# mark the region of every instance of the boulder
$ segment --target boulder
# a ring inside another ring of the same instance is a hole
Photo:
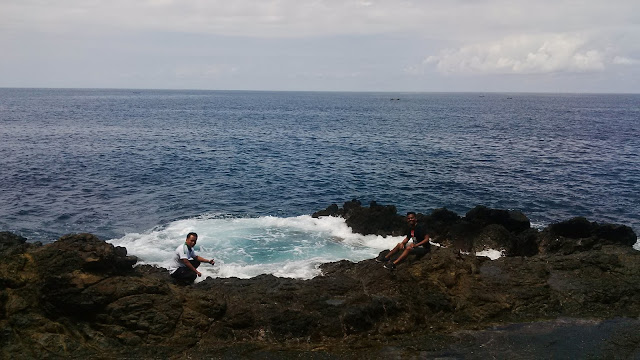
[[[27,239],[21,236],[14,234],[10,232],[0,232],[0,254],[7,252],[18,253],[24,252],[29,245],[26,243]]]
[[[429,230],[436,238],[440,236],[448,233],[449,229],[457,224],[461,219],[459,215],[454,212],[449,210],[445,208],[434,209],[431,214],[425,215],[419,214],[417,217],[419,222],[425,224]]]
[[[594,250],[600,249],[603,245],[619,245],[631,247],[636,243],[637,237],[633,230],[628,226],[615,224],[599,224],[596,222],[591,222],[582,217],[577,217],[561,222],[552,224],[542,231],[539,236],[539,250],[543,253],[557,253],[570,254],[576,252]]]
[[[21,236],[14,234],[10,232],[2,231],[4,232],[0,232],[0,251],[11,248],[16,247],[25,243],[27,239]]]
[[[406,223],[403,216],[398,215],[396,207],[391,205],[380,205],[375,202],[371,202],[368,208],[357,206],[349,206],[345,203],[345,218],[347,225],[351,227],[354,231],[366,235],[372,234],[377,235],[392,235],[397,236],[403,233]]]
[[[339,216],[340,214],[340,209],[337,204],[332,204],[329,206],[324,210],[318,211],[313,213],[312,216],[313,218],[317,218],[325,216]]]
[[[530,227],[530,221],[521,211],[509,210],[491,209],[484,206],[476,206],[465,215],[465,220],[481,228],[494,224],[501,225],[510,232],[519,233],[529,229]]]
[[[574,239],[586,238],[591,236],[593,229],[593,224],[583,217],[576,217],[569,220],[557,223],[551,224],[548,229],[554,235]]]

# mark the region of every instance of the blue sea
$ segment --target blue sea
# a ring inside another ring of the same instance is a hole
[[[364,93],[63,89],[0,89],[0,230],[16,232],[32,241],[50,242],[67,233],[90,232],[114,244],[124,246],[143,263],[167,266],[172,252],[191,230],[200,233],[197,249],[203,256],[216,258],[216,266],[205,265],[204,275],[218,277],[249,277],[264,273],[307,279],[319,274],[318,264],[344,259],[355,261],[370,258],[399,239],[353,234],[341,219],[312,219],[310,213],[356,198],[366,205],[371,201],[396,205],[400,214],[410,210],[426,213],[443,206],[462,215],[477,205],[523,211],[538,228],[579,215],[593,221],[625,224],[640,232],[640,95],[483,93]]]

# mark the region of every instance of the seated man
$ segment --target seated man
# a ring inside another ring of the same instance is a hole
[[[406,219],[409,225],[406,237],[389,252],[384,257],[380,256],[375,260],[379,262],[385,262],[384,267],[390,270],[395,269],[397,264],[404,260],[409,254],[422,256],[430,252],[431,246],[429,242],[430,237],[423,226],[418,224],[416,214],[415,212],[408,212]],[[402,254],[395,260],[391,261],[392,256],[402,250]],[[412,240],[412,244],[408,244],[409,240]]]
[[[197,233],[192,232],[187,235],[185,243],[177,247],[173,259],[173,263],[170,269],[171,277],[181,282],[193,283],[196,278],[202,275],[197,269],[201,262],[206,262],[212,265],[216,262],[212,259],[208,260],[197,255],[193,248],[197,241]]]

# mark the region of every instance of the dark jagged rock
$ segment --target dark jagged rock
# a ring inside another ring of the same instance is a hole
[[[369,208],[364,208],[357,206],[345,208],[345,219],[347,224],[356,232],[366,235],[370,234],[379,235],[389,235],[387,234],[397,235],[401,234],[405,223],[402,216],[397,215],[397,210],[395,206],[388,205],[386,206],[377,204],[376,202],[371,202]]]
[[[475,252],[490,249],[502,250],[507,256],[532,256],[539,252],[537,233],[531,229],[529,220],[522,212],[492,209],[483,206],[479,206],[469,211],[464,218],[445,208],[437,209],[427,215],[417,214],[418,221],[426,226],[435,241],[468,252]],[[406,232],[406,224],[404,216],[398,215],[395,206],[382,206],[373,201],[369,207],[362,207],[360,202],[355,199],[344,204],[343,208],[339,208],[334,204],[322,211],[313,214],[314,217],[325,216],[339,216],[344,217],[347,224],[355,232],[363,234],[387,235],[400,236]]]
[[[494,261],[471,255],[460,256],[457,248],[436,248],[422,259],[409,258],[391,273],[372,259],[356,263],[341,261],[321,265],[323,275],[307,281],[263,275],[250,279],[210,278],[189,287],[173,285],[166,271],[149,265],[133,267],[134,259],[122,248],[114,247],[89,234],[70,235],[45,246],[33,246],[5,233],[1,234],[0,271],[0,357],[17,359],[102,358],[309,358],[313,359],[406,357],[411,358],[561,358],[570,353],[582,358],[632,358],[640,353],[640,253],[629,246],[631,233],[623,226],[579,222],[577,232],[570,230],[575,224],[551,226],[541,232],[510,225],[502,212],[496,218],[484,209],[463,219],[443,208],[429,215],[421,215],[421,220],[439,230],[438,238],[446,242],[452,234],[471,234],[470,246],[511,247],[513,252],[532,253],[531,245],[541,249],[540,255],[504,257]],[[350,201],[346,213],[358,220],[363,213],[404,220],[391,208],[371,203],[368,209]],[[385,228],[373,233],[389,232],[386,221],[375,220]],[[577,333],[586,336],[580,341],[567,340]],[[527,347],[514,346],[526,339]]]
[[[23,252],[29,245],[26,243],[27,239],[18,235],[8,232],[0,232],[0,254],[8,251],[16,253],[17,252]]]
[[[530,236],[530,221],[525,215],[518,211],[512,211],[493,209],[482,206],[478,206],[471,210],[462,218],[450,222],[440,230],[441,236],[440,241],[444,241],[453,246],[467,252],[475,252],[490,249],[501,250],[509,256],[531,256],[536,254],[538,250],[536,239]],[[449,219],[454,219],[450,214]]]
[[[456,213],[449,210],[445,208],[435,209],[431,214],[425,216],[421,214],[417,217],[420,222],[426,225],[428,229],[433,232],[436,237],[446,234],[451,227],[459,222],[461,218]]]
[[[340,214],[339,209],[340,211],[340,209],[337,204],[332,204],[325,209],[314,213],[312,215],[313,218],[318,218],[322,216],[339,216]]]
[[[619,244],[631,247],[637,240],[636,235],[629,226],[610,224],[600,224],[581,218],[577,218],[551,225],[541,232],[531,228],[529,219],[521,211],[493,209],[478,205],[462,217],[444,208],[434,210],[430,215],[416,214],[419,222],[425,224],[436,242],[467,252],[476,252],[491,249],[500,251],[507,256],[533,256],[539,253],[563,252],[568,254],[577,251],[585,251],[609,244]],[[353,200],[346,203],[343,208],[339,208],[334,204],[322,212],[318,212],[313,216],[324,216],[328,214],[332,216],[342,216],[354,232],[365,234],[390,235],[398,236],[404,234],[406,226],[403,216],[396,214],[396,207],[379,205],[373,201],[369,207],[362,207],[359,201]]]
[[[312,214],[312,217],[329,216],[339,216],[344,218],[348,226],[352,228],[354,232],[360,233],[366,235],[372,234],[377,235],[398,235],[402,234],[405,224],[403,216],[398,215],[396,207],[391,205],[382,205],[378,204],[374,201],[371,202],[368,208],[362,206],[360,201],[354,199],[345,203],[341,209],[335,204],[330,205],[327,209]]]
[[[27,239],[18,235],[14,234],[10,232],[0,232],[0,251],[21,245],[25,243]]]
[[[566,221],[553,224],[542,231],[539,236],[540,251],[544,253],[553,253],[557,252],[568,254],[579,251],[586,251],[594,249],[599,249],[604,245],[614,245],[633,246],[637,240],[637,236],[630,227],[622,225],[610,224],[599,224],[595,222],[590,222],[586,219],[582,217],[577,217]]]
[[[549,225],[549,230],[552,234],[569,238],[577,239],[581,238],[585,238],[590,236],[592,232],[592,223],[583,217],[578,217],[562,222]]]
[[[522,212],[513,210],[506,210],[492,209],[482,206],[477,206],[466,214],[465,219],[479,227],[484,227],[495,224],[500,225],[510,232],[519,233],[529,229],[530,227],[530,221]]]

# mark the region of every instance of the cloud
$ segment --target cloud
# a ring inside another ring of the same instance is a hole
[[[304,1],[292,0],[150,0],[143,1],[115,0],[68,0],[54,4],[35,0],[3,0],[0,4],[0,29],[38,29],[45,31],[69,32],[79,27],[85,27],[89,31],[114,31],[118,29],[125,31],[139,30],[195,33],[215,35],[261,37],[295,37],[344,34],[368,34],[414,28],[420,24],[420,15],[425,15],[426,8],[408,1],[397,2],[393,1],[331,0]]]
[[[640,64],[640,60],[635,59],[622,56],[615,56],[612,61],[613,64],[620,65],[633,65]]]
[[[604,26],[636,24],[640,6],[637,0],[617,0],[615,6],[599,0],[584,0],[578,7],[573,0],[542,0],[534,1],[484,0],[419,1],[399,0],[173,0],[68,0],[53,2],[38,0],[1,0],[0,5],[0,29],[35,30],[51,32],[74,32],[81,28],[87,31],[157,31],[257,37],[290,37],[375,34],[395,32],[440,38],[471,39],[476,40],[490,34],[510,33],[516,28],[525,33],[544,31],[557,32],[573,31]]]
[[[424,60],[424,64],[435,65],[439,72],[450,74],[460,73],[467,74],[539,74],[557,72],[590,72],[604,70],[607,63],[607,49],[600,49],[591,44],[584,36],[573,34],[550,34],[546,35],[524,35],[507,37],[496,41],[477,44],[468,45],[455,49],[444,49],[437,55],[430,56]]]
[[[636,0],[617,0],[613,3],[599,0],[540,0],[536,1],[500,0],[215,0],[81,0],[46,1],[40,0],[0,0],[0,86],[174,87],[189,88],[365,90],[388,89],[437,90],[441,88],[467,90],[489,78],[441,76],[435,72],[450,74],[498,74],[490,79],[505,78],[520,87],[521,78],[501,74],[535,74],[566,71],[578,90],[588,81],[601,88],[604,78],[617,89],[637,91],[640,53],[640,2]],[[556,89],[568,82],[560,77],[530,76],[550,83],[535,89]]]

